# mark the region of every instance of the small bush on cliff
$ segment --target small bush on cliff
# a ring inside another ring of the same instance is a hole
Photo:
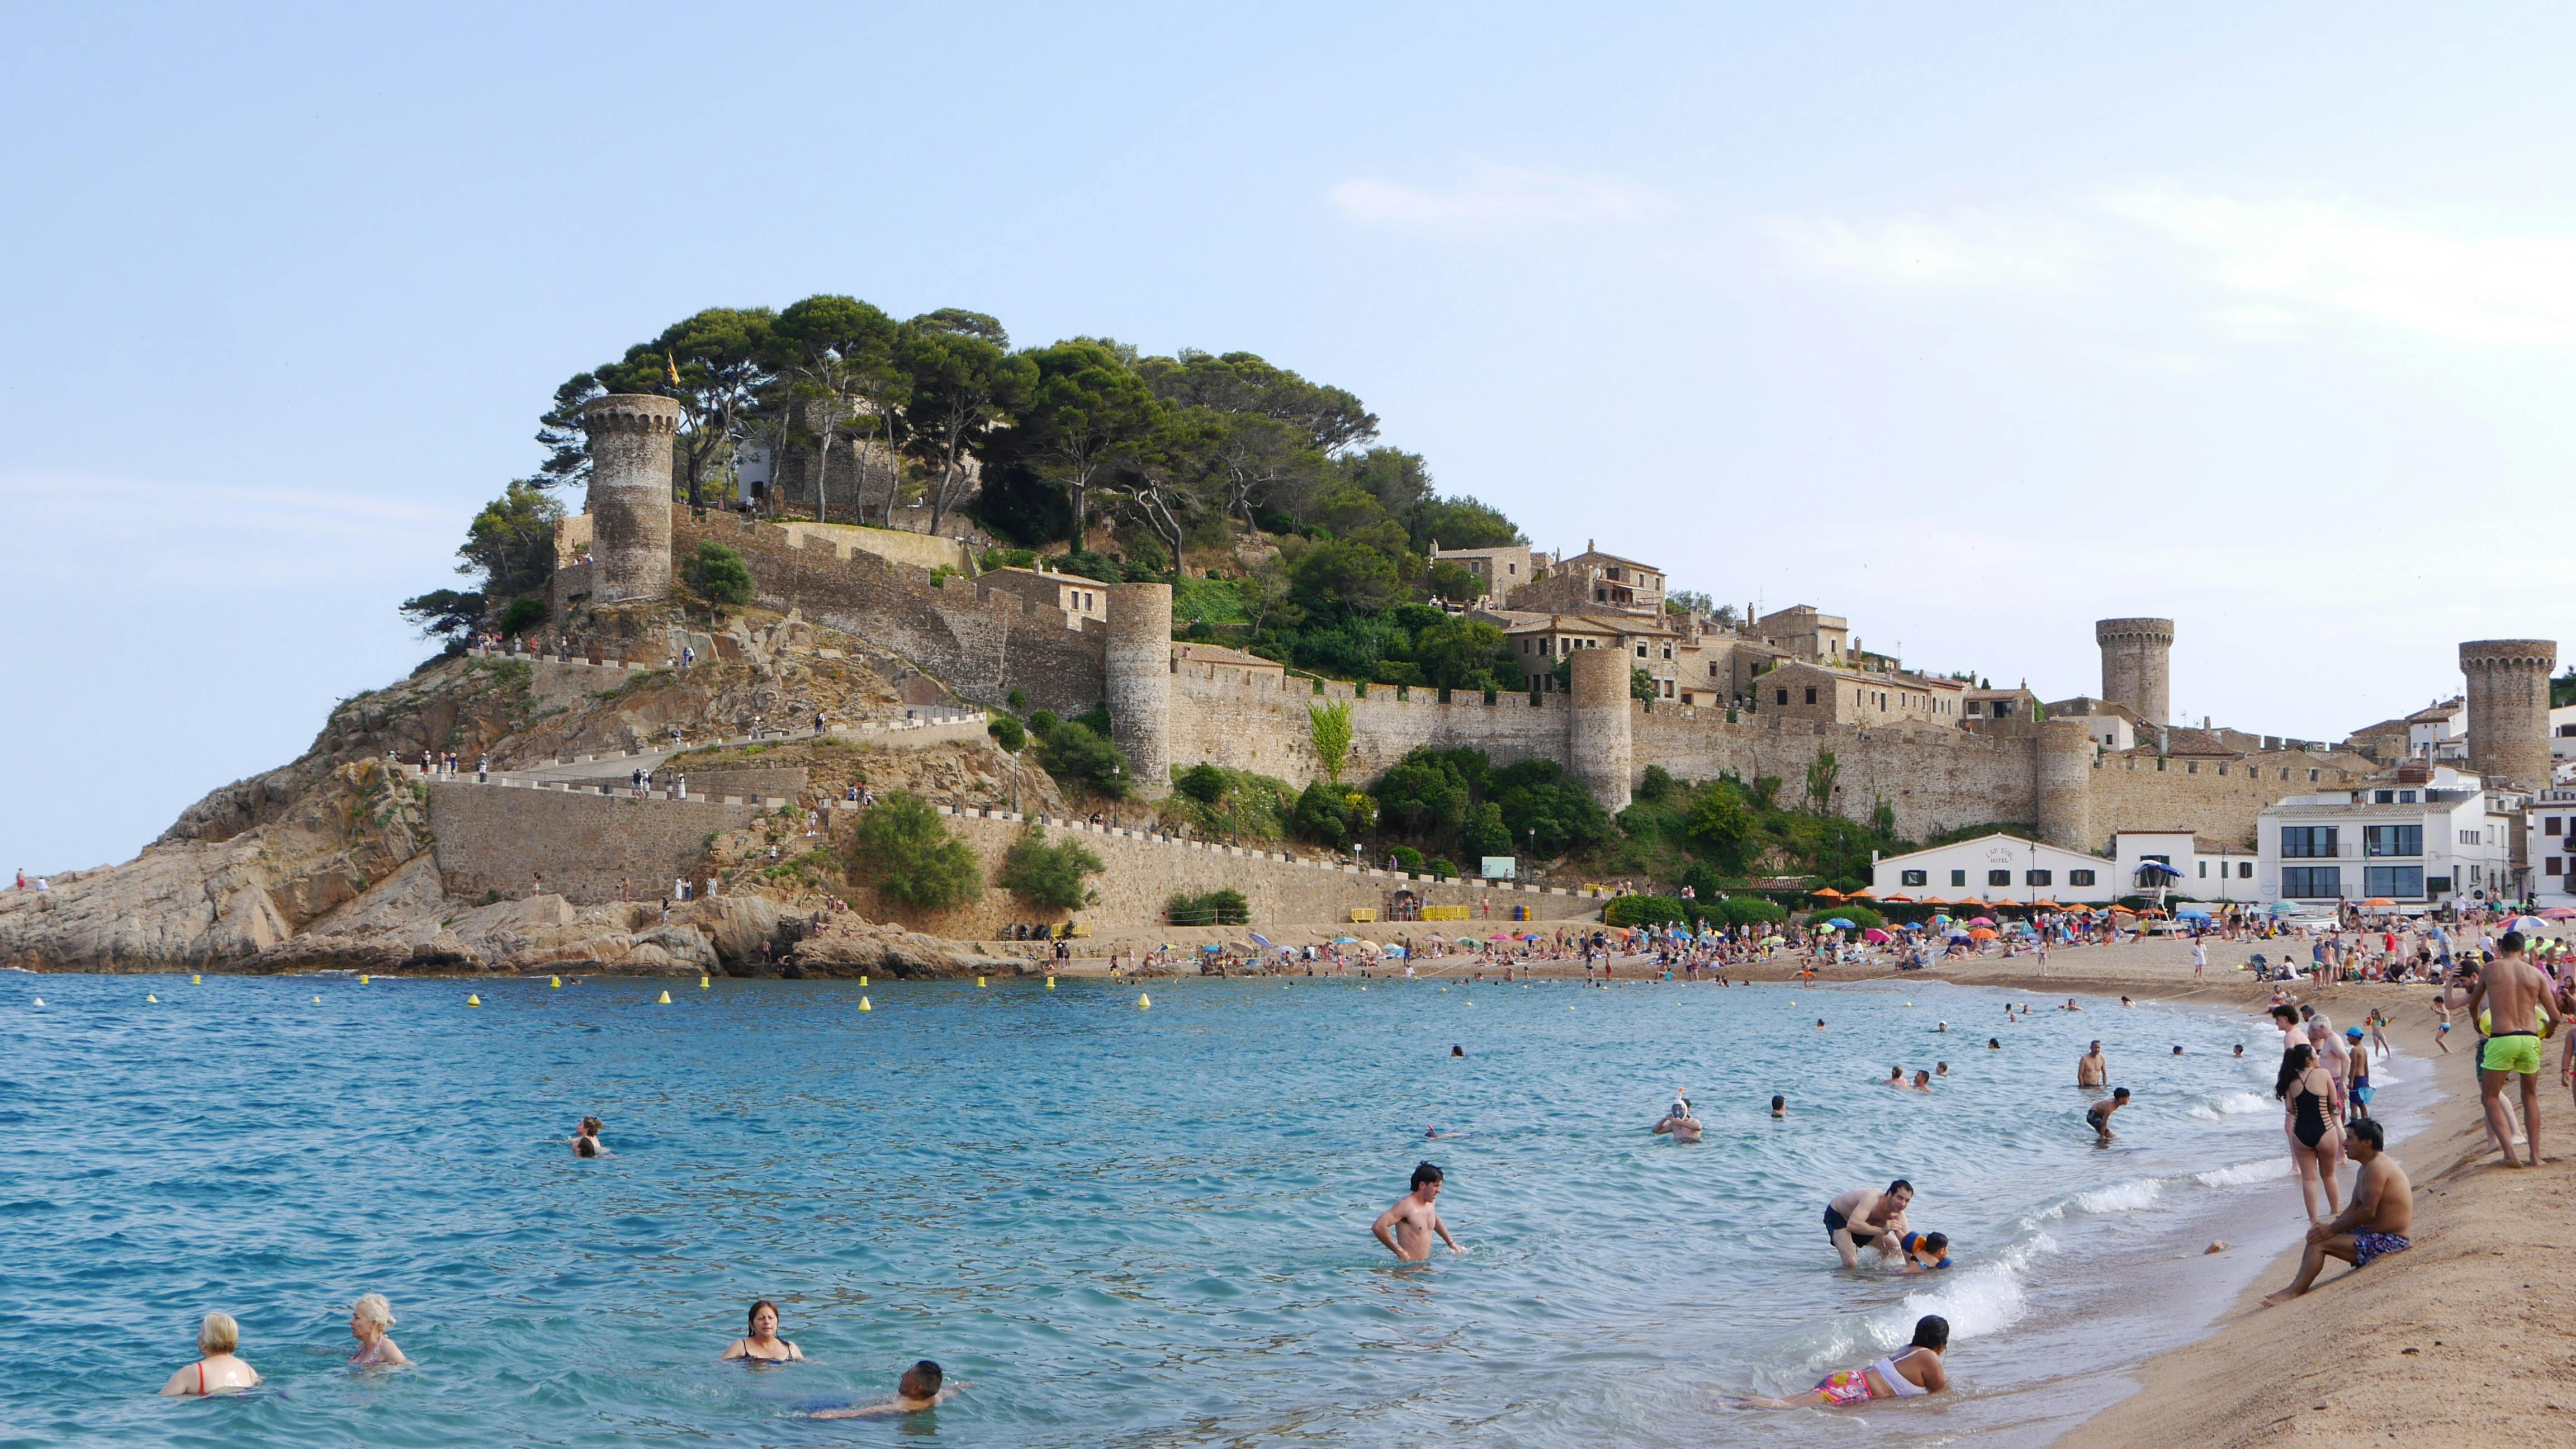
[[[1122,798],[1127,794],[1126,760],[1122,752],[1103,734],[1095,732],[1088,724],[1059,720],[1052,729],[1043,732],[1043,743],[1038,753],[1041,765],[1060,782],[1079,785],[1105,797]]]
[[[688,586],[702,598],[713,604],[738,606],[750,604],[754,597],[752,577],[741,555],[730,547],[710,540],[701,542],[684,570],[684,579]]]
[[[929,802],[914,793],[894,790],[864,813],[854,833],[847,857],[851,875],[872,885],[882,897],[899,905],[922,910],[948,909],[981,894],[980,866],[969,843],[943,824]]]
[[[1250,924],[1248,902],[1239,892],[1229,888],[1194,895],[1177,893],[1166,905],[1168,923],[1177,926],[1240,925]]]
[[[547,609],[543,600],[535,597],[523,597],[515,600],[503,611],[499,623],[503,635],[520,635],[547,619]]]
[[[1005,716],[1000,716],[991,720],[988,726],[988,732],[1004,751],[1016,754],[1024,748],[1026,743],[1026,731],[1018,720]]]
[[[1203,763],[1177,774],[1175,782],[1176,788],[1185,795],[1204,804],[1213,805],[1222,797],[1227,783],[1224,773],[1214,766]]]
[[[1071,837],[1049,845],[1041,828],[1032,824],[1008,847],[995,882],[1024,901],[1049,909],[1074,910],[1092,899],[1084,881],[1105,868],[1099,858]]]

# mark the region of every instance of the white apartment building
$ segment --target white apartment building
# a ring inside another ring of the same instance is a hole
[[[2257,852],[2229,846],[2185,830],[2119,830],[2114,833],[2112,868],[2124,894],[2153,894],[2160,884],[2173,896],[2203,902],[2252,904],[2260,901]]]
[[[2539,792],[2532,796],[2525,815],[2525,855],[2531,897],[2539,907],[2576,907],[2576,787],[2560,785]]]
[[[2554,707],[2549,713],[2549,729],[2554,772],[2560,780],[2568,779],[2569,766],[2576,763],[2576,705]]]
[[[2478,777],[2453,768],[2414,761],[2373,779],[2280,801],[2260,813],[2257,876],[2261,900],[2307,902],[2390,900],[2401,906],[2429,906],[2445,899],[2486,900],[2514,894],[2512,825],[2521,795],[2484,787]]]
[[[1901,895],[1917,902],[1931,897],[1953,903],[1971,897],[1991,903],[2053,901],[2063,904],[2105,904],[2133,892],[2118,882],[2113,864],[2098,857],[2000,833],[1880,859],[1873,864],[1872,893],[1882,900]]]

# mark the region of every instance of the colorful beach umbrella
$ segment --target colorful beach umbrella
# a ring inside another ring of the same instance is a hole
[[[1828,920],[1823,924],[1836,929],[1852,929],[1855,923],[1848,918],[1837,917]]]
[[[1990,940],[1999,938],[1999,933],[1995,930],[1984,928],[1971,929],[1967,934],[1970,939],[1979,940]]]
[[[1892,939],[1888,932],[1878,928],[1869,928],[1863,932],[1864,939],[1874,943],[1885,944]]]

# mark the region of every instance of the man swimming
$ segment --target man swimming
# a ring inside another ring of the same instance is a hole
[[[1919,1319],[1909,1348],[1881,1359],[1862,1369],[1840,1371],[1827,1376],[1808,1392],[1788,1398],[1746,1398],[1745,1405],[1775,1408],[1800,1407],[1845,1407],[1878,1400],[1908,1398],[1943,1392],[1948,1386],[1942,1355],[1949,1335],[1949,1324],[1941,1315],[1927,1315]]]
[[[1785,1120],[1788,1116],[1784,1096],[1775,1094],[1771,1100],[1770,1109],[1770,1116],[1776,1120]]]
[[[1688,1102],[1678,1100],[1668,1108],[1667,1113],[1651,1127],[1650,1131],[1660,1135],[1669,1134],[1676,1144],[1696,1144],[1702,1140],[1702,1123],[1691,1114]]]
[[[920,1412],[938,1407],[970,1384],[967,1380],[945,1385],[943,1369],[936,1362],[924,1359],[907,1369],[899,1380],[896,1397],[888,1402],[861,1407],[817,1410],[809,1416],[816,1419],[837,1419]]]
[[[1906,1179],[1897,1179],[1883,1192],[1870,1189],[1852,1189],[1832,1199],[1824,1210],[1824,1222],[1831,1242],[1846,1269],[1857,1268],[1859,1247],[1871,1243],[1894,1244],[1907,1227],[1905,1213],[1915,1191]]]
[[[1458,1255],[1469,1251],[1452,1238],[1434,1205],[1444,1183],[1440,1168],[1426,1161],[1418,1164],[1410,1179],[1411,1191],[1401,1198],[1373,1223],[1372,1234],[1403,1262],[1419,1262],[1428,1260],[1434,1236]]]
[[[2131,1099],[2130,1090],[2124,1087],[2114,1091],[2111,1097],[2095,1102],[2088,1110],[2084,1121],[2097,1131],[2099,1145],[2109,1145],[2116,1137],[2109,1125],[2111,1115],[2119,1109],[2128,1105]]]

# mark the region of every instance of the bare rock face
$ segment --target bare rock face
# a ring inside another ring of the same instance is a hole
[[[863,922],[847,916],[837,918],[796,948],[795,963],[806,974],[843,977],[865,974],[902,979],[951,978],[970,976],[1021,976],[1041,973],[1040,965],[1014,958],[988,956],[965,944],[906,930],[898,926]]]

